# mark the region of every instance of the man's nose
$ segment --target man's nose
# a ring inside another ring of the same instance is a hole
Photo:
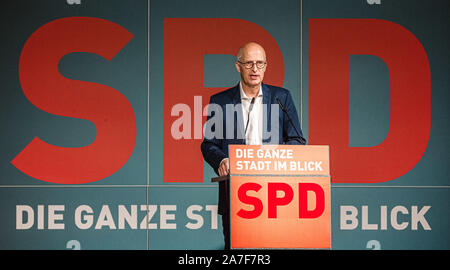
[[[253,72],[257,72],[258,68],[257,69],[256,63],[253,63],[253,65],[251,69]]]

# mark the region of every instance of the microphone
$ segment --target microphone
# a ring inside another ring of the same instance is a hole
[[[254,105],[255,99],[255,97],[253,97],[250,104],[249,109],[247,120],[247,122],[244,134],[246,134],[248,128],[249,122],[250,112],[251,112]]]
[[[299,142],[305,144],[303,143],[307,143],[306,142],[302,136],[300,134],[296,127],[293,123],[292,120],[287,112],[286,108],[285,107],[279,98],[276,98],[277,101],[282,111],[286,114],[291,125],[294,129],[298,137]]]

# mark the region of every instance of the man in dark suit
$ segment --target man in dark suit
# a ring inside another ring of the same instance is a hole
[[[263,80],[267,65],[265,51],[259,44],[251,42],[246,44],[238,50],[236,68],[241,77],[240,83],[234,87],[214,95],[210,99],[209,111],[204,131],[204,139],[201,145],[201,150],[204,158],[220,177],[229,174],[228,145],[235,144],[259,145],[264,144],[306,144],[300,126],[296,109],[289,91],[285,89],[264,84]],[[222,217],[223,231],[225,243],[225,249],[229,249],[230,239],[229,216],[229,197],[226,180],[219,183],[219,197],[218,212]]]

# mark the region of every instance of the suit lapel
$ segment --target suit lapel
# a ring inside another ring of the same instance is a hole
[[[241,99],[240,95],[239,84],[235,86],[232,91],[232,97],[234,105],[235,105],[239,103],[241,103]]]
[[[263,100],[263,138],[262,143],[265,144],[270,141],[270,138],[264,138],[264,133],[270,130],[271,130],[271,99],[272,99],[270,90],[269,89],[265,84],[262,84]]]
[[[235,117],[234,120],[234,129],[236,133],[234,134],[236,142],[236,144],[245,144],[245,134],[243,135],[243,139],[240,139],[240,136],[238,136],[238,129],[240,129],[243,134],[244,128],[243,118],[241,101],[240,88],[238,83],[234,89],[233,88],[232,94],[232,98],[234,106],[237,112]],[[239,127],[236,125],[241,124]]]

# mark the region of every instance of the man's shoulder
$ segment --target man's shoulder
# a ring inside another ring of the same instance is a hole
[[[289,90],[284,88],[272,85],[266,84],[264,84],[264,87],[268,87],[267,88],[271,93],[276,95],[283,96],[289,94],[290,92]]]
[[[217,93],[212,95],[211,98],[211,100],[218,101],[227,101],[228,99],[232,99],[238,89],[238,86],[233,86],[235,87],[232,87]]]
[[[212,95],[210,99],[216,103],[227,102],[228,102],[233,99],[235,95],[239,94],[239,85],[235,86],[227,89]],[[280,87],[272,85],[267,84],[263,84],[263,88],[266,88],[272,95],[280,97],[284,97],[290,93],[291,92],[287,89]]]

